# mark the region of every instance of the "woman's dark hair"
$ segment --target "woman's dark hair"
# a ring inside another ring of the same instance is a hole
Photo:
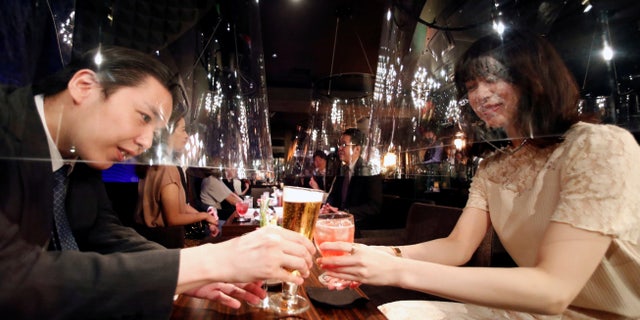
[[[120,87],[135,87],[144,81],[146,77],[150,76],[156,79],[167,89],[171,88],[174,76],[169,68],[157,59],[142,52],[127,48],[111,46],[112,47],[101,47],[88,51],[72,62],[62,70],[50,76],[46,77],[40,82],[34,86],[34,93],[49,96],[64,91],[67,87],[69,81],[75,73],[82,69],[89,69],[95,72],[106,98]]]
[[[545,39],[535,34],[512,28],[501,36],[494,33],[478,40],[464,53],[455,66],[455,84],[461,98],[467,95],[465,83],[475,79],[484,79],[487,75],[487,58],[493,58],[507,68],[505,71],[497,76],[502,80],[510,82],[521,91],[515,125],[524,137],[534,137],[531,143],[540,147],[557,143],[562,140],[562,136],[572,125],[581,120],[578,110],[579,90],[576,81],[553,46]]]

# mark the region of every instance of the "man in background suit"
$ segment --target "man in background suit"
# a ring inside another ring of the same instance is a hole
[[[170,88],[173,76],[169,69],[150,56],[126,48],[105,47],[87,53],[60,72],[47,79],[37,88],[0,88],[0,314],[9,319],[98,318],[122,318],[153,319],[168,318],[172,308],[173,295],[181,293],[214,300],[236,308],[240,306],[238,299],[256,303],[265,296],[258,280],[269,278],[302,283],[303,279],[292,275],[287,269],[301,270],[304,276],[308,276],[314,250],[311,242],[297,233],[275,228],[264,229],[223,243],[183,249],[166,249],[143,238],[132,229],[123,226],[114,213],[102,182],[100,170],[140,154],[150,146],[155,130],[165,125],[173,103]],[[54,204],[54,176],[67,180],[66,195]],[[63,203],[62,215],[54,214]]]
[[[354,215],[356,225],[356,229],[369,227],[372,222],[380,212],[382,201],[382,177],[379,175],[371,175],[371,170],[364,162],[361,156],[362,149],[364,141],[364,135],[359,129],[353,128],[349,128],[342,133],[338,145],[338,155],[342,163],[339,176],[337,177],[332,190],[327,199],[327,203],[323,208],[324,213],[341,211],[346,211]]]

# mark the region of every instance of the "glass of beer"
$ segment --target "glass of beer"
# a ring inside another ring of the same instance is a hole
[[[315,226],[325,193],[320,190],[296,187],[285,186],[283,189],[283,227],[300,233],[309,239],[313,237]],[[271,310],[281,314],[293,315],[301,313],[307,310],[311,303],[303,297],[297,294],[298,285],[286,282],[283,285],[282,292],[271,296],[269,301]],[[295,270],[291,272],[299,272]]]
[[[314,236],[314,241],[318,247],[325,242],[333,242],[340,241],[354,243],[355,224],[353,215],[345,212],[338,212],[336,213],[326,214],[320,215],[317,221]],[[329,288],[342,289],[351,285],[352,281],[335,278],[323,273],[318,278],[321,283]],[[325,257],[345,255],[349,253],[343,251],[325,250],[320,250],[321,255]]]

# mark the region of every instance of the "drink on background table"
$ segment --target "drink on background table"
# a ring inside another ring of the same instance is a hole
[[[247,213],[249,206],[247,202],[241,201],[237,201],[235,207],[236,205],[236,210],[238,214],[238,221],[241,222],[247,221],[251,219],[245,217],[246,212]]]
[[[260,226],[263,227],[271,225],[277,225],[277,220],[273,219],[272,218],[269,212],[269,205],[271,200],[268,196],[268,191],[262,194],[261,198],[258,199],[260,216]],[[251,306],[263,309],[269,309],[270,299],[269,287],[274,287],[274,285],[278,285],[282,282],[275,280],[268,279],[263,281],[262,289],[267,292],[267,296],[264,298],[257,304],[247,303]]]

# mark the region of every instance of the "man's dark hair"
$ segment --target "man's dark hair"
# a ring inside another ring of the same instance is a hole
[[[362,146],[364,142],[364,135],[359,129],[355,128],[347,128],[343,133],[343,135],[348,135],[351,139],[351,143],[355,145]]]
[[[84,69],[89,69],[97,73],[97,80],[101,85],[106,98],[120,87],[134,87],[140,84],[149,76],[153,77],[169,90],[171,89],[174,76],[169,68],[153,56],[129,48],[110,46],[112,47],[100,47],[86,52],[59,72],[45,78],[34,87],[34,93],[48,96],[56,94],[65,90],[70,80],[77,71]]]
[[[313,155],[313,158],[318,157],[320,157],[322,159],[327,160],[327,155],[323,152],[325,151],[320,150],[316,150]]]

